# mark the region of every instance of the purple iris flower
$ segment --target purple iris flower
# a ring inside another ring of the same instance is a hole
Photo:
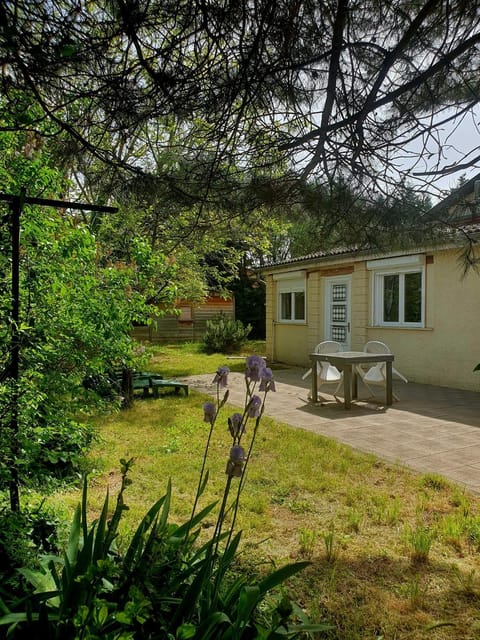
[[[246,366],[245,377],[250,379],[251,381],[256,382],[261,379],[261,375],[265,367],[265,363],[262,357],[255,355],[251,355],[246,360]]]
[[[212,424],[215,419],[216,415],[216,409],[215,405],[211,402],[207,402],[203,405],[204,415],[204,422],[208,422],[208,423]]]
[[[247,413],[250,418],[256,418],[260,416],[260,410],[262,405],[262,401],[260,397],[256,395],[253,395],[250,400],[247,407]]]
[[[238,437],[245,432],[245,427],[242,423],[243,416],[239,413],[234,413],[228,420],[229,430],[231,434],[234,439]]]
[[[234,445],[230,450],[230,456],[228,462],[227,461],[226,473],[230,478],[237,477],[241,477],[243,464],[245,460],[245,452],[243,448],[238,445]]]
[[[259,388],[260,391],[271,391],[276,392],[274,377],[273,379],[273,371],[269,368],[264,368],[261,375],[261,382]]]
[[[243,462],[245,458],[245,453],[244,449],[240,446],[238,445],[234,445],[230,450],[230,460],[231,460],[236,463],[241,462]]]
[[[225,366],[221,366],[223,367],[219,367],[213,380],[213,384],[218,384],[222,389],[228,385],[228,375],[230,371],[229,367]]]

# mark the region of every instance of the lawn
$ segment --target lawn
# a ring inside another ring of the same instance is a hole
[[[287,585],[290,593],[314,621],[330,620],[337,628],[327,636],[330,640],[431,639],[471,640],[480,638],[480,511],[478,498],[432,474],[414,474],[320,436],[263,417],[244,492],[237,526],[244,532],[241,560],[245,567],[261,570],[299,559],[311,560],[310,567]],[[136,458],[125,500],[129,506],[123,533],[126,537],[150,505],[163,493],[170,477],[173,485],[172,519],[179,522],[189,517],[209,425],[203,421],[203,403],[210,398],[192,390],[189,397],[169,395],[156,399],[139,399],[130,410],[94,416],[100,437],[91,454],[90,507],[94,516],[108,485],[113,495],[118,486],[120,458]],[[233,370],[243,371],[245,360],[221,355],[204,355],[192,344],[149,348],[150,368],[168,377],[212,372],[225,363]],[[218,499],[222,494],[230,441],[226,423],[234,408],[226,405],[217,423],[208,464],[210,479],[202,505]],[[79,500],[79,493],[73,490],[51,496],[52,501],[68,509]],[[263,343],[252,344],[241,353],[261,352]]]

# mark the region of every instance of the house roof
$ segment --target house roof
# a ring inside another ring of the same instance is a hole
[[[414,247],[408,250],[401,249],[388,252],[371,247],[361,249],[354,246],[348,247],[339,247],[311,253],[306,255],[274,262],[267,265],[262,269],[263,272],[287,265],[303,264],[320,261],[325,261],[335,258],[353,258],[378,257],[382,255],[402,255],[415,253],[426,248]],[[476,190],[475,183],[480,181],[480,174],[478,174],[466,182],[439,203],[430,209],[426,215],[433,220],[442,212],[450,209]],[[480,235],[480,218],[461,220],[449,227],[445,241],[441,246],[455,246],[465,239],[465,234],[474,235]]]
[[[372,248],[366,249],[362,249],[352,247],[348,248],[339,248],[316,252],[306,255],[274,262],[264,266],[260,271],[264,273],[282,267],[299,264],[307,266],[310,263],[334,261],[336,262],[350,260],[354,259],[359,260],[370,258],[377,258],[386,255],[387,252]],[[388,252],[388,255],[404,255],[418,253],[419,249],[416,248],[411,250],[401,250]]]
[[[289,258],[266,265],[267,268],[302,262],[315,261],[324,258],[330,258],[340,256],[358,255],[361,251],[355,247],[350,247],[348,248],[335,248],[327,250],[315,252],[306,255],[293,258]]]

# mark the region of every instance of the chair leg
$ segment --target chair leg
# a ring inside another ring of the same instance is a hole
[[[358,375],[361,379],[363,384],[366,388],[371,397],[375,397],[375,394],[364,378],[364,373],[360,366],[356,366],[355,368]]]
[[[337,386],[334,391],[333,395],[336,401],[339,402],[340,402],[337,397],[337,395],[344,383],[343,378],[342,378],[339,382]]]
[[[371,387],[364,381],[363,382],[363,383],[365,386],[370,395],[370,397],[374,397],[375,395],[375,394]]]
[[[335,392],[336,394],[343,385],[344,383],[343,376],[342,379],[340,379],[336,388],[335,387]]]
[[[401,374],[398,370],[393,367],[392,368],[392,376],[394,375],[401,379],[403,382],[408,383],[408,381],[406,377]]]
[[[373,398],[375,397],[375,393],[374,393],[369,385],[364,381],[363,382],[363,383],[367,389],[370,394],[370,397]],[[399,402],[399,398],[392,390],[392,396],[395,401]],[[383,387],[384,389],[384,385],[380,385]]]

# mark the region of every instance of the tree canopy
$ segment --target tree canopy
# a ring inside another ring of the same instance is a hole
[[[221,290],[241,258],[238,247],[252,255],[260,249],[278,254],[287,249],[296,254],[309,244],[379,240],[378,226],[395,237],[407,221],[412,222],[425,202],[423,194],[405,210],[409,177],[423,173],[425,192],[432,186],[432,172],[439,175],[477,164],[475,138],[458,164],[449,166],[447,135],[476,111],[480,87],[478,83],[480,0],[407,0],[330,0],[319,3],[311,0],[179,0],[54,0],[48,1],[7,0],[0,4],[0,59],[2,66],[2,106],[8,115],[1,128],[25,131],[31,152],[46,142],[67,179],[63,188],[93,203],[117,202],[121,210],[117,219],[96,224],[95,231],[119,260],[128,260],[138,241],[146,241],[152,251],[172,256],[178,267],[177,295],[198,300],[212,284]],[[222,254],[222,269],[204,256]],[[202,283],[199,267],[211,271]]]
[[[84,150],[89,156],[141,176],[154,175],[156,182],[181,198],[196,201],[214,193],[219,197],[229,182],[241,183],[278,178],[280,167],[296,177],[329,180],[343,176],[366,188],[389,189],[408,173],[447,173],[478,162],[475,140],[458,166],[449,166],[440,131],[451,130],[479,103],[478,65],[480,36],[479,0],[368,0],[330,0],[319,3],[311,0],[175,0],[94,0],[53,0],[46,2],[7,0],[0,4],[0,58],[2,65],[2,91],[16,117],[16,125],[35,131],[41,119],[48,119],[63,137],[61,152],[66,155]],[[42,115],[31,122],[18,97],[26,94],[40,104]],[[179,164],[189,169],[179,172]]]
[[[289,228],[280,229],[280,234],[272,244],[277,250],[276,258],[280,260],[290,257],[297,257],[336,247],[362,249],[374,247],[380,250],[389,250],[393,245],[397,248],[424,243],[428,235],[432,239],[442,231],[425,215],[431,206],[430,198],[413,190],[410,186],[400,183],[393,194],[388,197],[379,195],[371,201],[365,200],[361,193],[343,180],[337,180],[328,187],[321,184],[310,183],[304,186],[298,203],[291,208],[289,216]]]

